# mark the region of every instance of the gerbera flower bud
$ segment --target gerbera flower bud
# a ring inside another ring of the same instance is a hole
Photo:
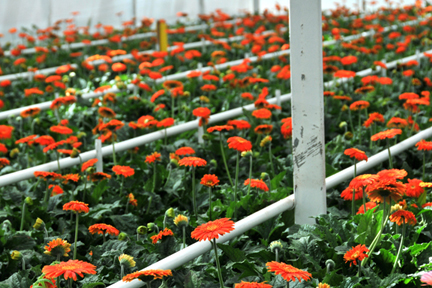
[[[148,223],[147,226],[149,232],[150,232],[156,229],[155,225],[156,227],[156,224],[154,223]]]
[[[33,205],[33,202],[32,198],[28,197],[26,197],[25,200],[24,200],[27,205]]]
[[[19,153],[20,152],[18,148],[15,148],[11,150],[9,156],[10,154],[11,159],[12,158],[16,157]]]
[[[120,264],[126,266],[128,268],[135,267],[136,263],[135,261],[134,261],[132,256],[125,254],[121,254],[123,255],[120,255],[118,259],[119,259]]]
[[[86,169],[86,172],[89,174],[91,174],[95,172],[95,168],[94,167],[90,167]]]
[[[398,204],[394,204],[396,205],[391,206],[391,213],[395,211],[398,211],[403,209],[404,208],[400,205]]]
[[[270,243],[269,247],[271,251],[271,252],[275,252],[275,250],[281,251],[283,247],[283,244],[279,241],[274,241]]]
[[[174,218],[175,217],[175,213],[173,208],[168,208],[170,209],[166,210],[165,215],[170,218]]]
[[[245,151],[241,152],[241,156],[244,157],[251,156],[253,154],[252,150],[247,150],[249,151]]]
[[[345,104],[344,104],[341,109],[341,111],[346,111],[350,108]]]
[[[19,116],[14,119],[18,122],[20,122],[22,119],[22,117]]]
[[[188,91],[184,91],[182,96],[185,97],[190,97],[190,92]]]
[[[19,260],[22,258],[22,254],[18,251],[16,250],[12,252],[11,255],[11,259],[14,260],[18,261]]]
[[[67,75],[63,75],[62,80],[63,83],[68,83],[70,80],[69,76]]]
[[[269,176],[268,173],[264,172],[262,172],[260,176],[260,179],[263,179]]]
[[[181,214],[180,214],[176,216],[174,220],[174,224],[179,227],[183,227],[188,225],[188,221],[189,221],[187,217]]]
[[[254,158],[259,158],[260,154],[259,152],[254,152],[253,155]]]
[[[349,131],[348,131],[344,134],[344,138],[348,140],[353,138],[353,133]]]
[[[40,118],[36,118],[32,121],[35,122],[33,123],[40,124],[40,120],[41,122]]]
[[[215,159],[211,159],[213,160],[210,160],[209,164],[210,162],[210,166],[214,166],[212,167],[217,168],[217,161]]]
[[[261,139],[260,146],[263,147],[268,143],[271,143],[272,139],[272,137],[268,135],[269,136],[266,136],[262,141]]]
[[[200,101],[207,103],[211,102],[210,101],[208,97],[204,96],[201,96],[199,97]]]
[[[122,232],[120,234],[119,232],[118,239],[119,241],[123,241],[127,240],[128,237],[126,233]]]
[[[339,124],[339,128],[343,128],[343,127],[347,126],[347,122],[344,121]]]
[[[45,249],[44,254],[57,257],[62,256],[63,256],[67,257],[69,252],[71,251],[70,246],[72,245],[67,242],[67,241],[60,238],[58,238],[49,242],[44,248]]]
[[[79,155],[79,150],[74,147],[70,156],[70,158],[77,158]]]
[[[202,137],[203,140],[206,141],[210,140],[210,135],[208,134],[203,134]]]
[[[39,218],[37,218],[34,225],[33,226],[34,229],[38,230],[43,228],[45,224],[43,220]]]
[[[139,235],[143,235],[147,234],[147,233],[149,229],[145,226],[140,226],[137,228],[137,232]]]
[[[77,138],[79,139],[88,135],[84,132],[80,132],[79,134],[78,132]]]

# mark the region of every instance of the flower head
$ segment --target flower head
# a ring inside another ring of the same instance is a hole
[[[237,283],[234,288],[272,288],[273,286],[264,282],[260,283],[256,282],[244,282],[242,281],[241,283]]]
[[[120,258],[118,258],[121,265],[124,265],[130,268],[136,266],[136,262],[134,261],[132,256],[125,254],[123,254],[118,257]]]
[[[420,186],[420,183],[422,183],[422,180],[418,179],[408,179],[408,183],[405,183],[406,190],[405,193],[406,196],[411,197],[417,198],[420,197],[421,194],[424,193],[424,188]]]
[[[74,211],[77,213],[82,213],[80,212],[88,213],[89,211],[89,209],[88,204],[78,201],[71,201],[63,205],[63,210],[69,210]]]
[[[208,163],[203,159],[198,157],[185,157],[179,161],[179,165],[182,166],[195,166],[193,167],[200,166],[204,166]]]
[[[98,159],[94,158],[95,159],[91,159],[83,163],[81,169],[82,172],[86,171],[89,167],[91,167],[96,163],[98,162]]]
[[[368,258],[368,255],[365,253],[369,252],[369,249],[364,245],[359,245],[352,247],[352,249],[346,252],[344,256],[345,263],[349,262],[350,260],[350,268],[352,264],[357,265],[357,261],[361,262],[364,258]]]
[[[354,158],[353,157],[358,161],[366,160],[367,163],[368,159],[368,158],[365,152],[356,148],[349,148],[344,151],[344,154],[350,156],[350,158]]]
[[[117,175],[121,175],[125,177],[129,177],[134,175],[135,172],[134,169],[128,166],[124,166],[117,165],[113,166],[112,171]]]
[[[263,180],[259,179],[247,179],[246,181],[245,179],[244,185],[247,186],[248,186],[250,182],[250,184],[252,188],[256,188],[266,192],[270,190],[269,189]]]
[[[180,214],[176,216],[173,221],[176,226],[187,226],[189,221],[187,217],[181,214]]]
[[[14,129],[14,127],[5,125],[0,125],[0,140],[5,139],[10,139],[12,136],[12,132]]]
[[[104,179],[110,179],[111,177],[112,176],[106,173],[101,172],[97,172],[95,173],[91,173],[87,178],[91,180],[93,182],[106,180]]]
[[[161,279],[164,277],[168,276],[172,276],[172,274],[171,270],[167,270],[155,269],[153,270],[138,271],[130,274],[128,274],[122,278],[123,283],[124,282],[130,282],[134,280],[134,279],[138,279],[141,281],[148,282],[155,279]]]
[[[273,272],[277,275],[281,275],[286,281],[295,281],[296,279],[299,281],[303,280],[307,281],[311,279],[313,277],[312,276],[309,272],[301,270],[290,265],[280,262],[273,261],[271,262],[266,263],[267,269],[269,272]]]
[[[101,223],[103,224],[97,224],[91,225],[88,229],[91,234],[95,234],[96,233],[101,234],[105,234],[107,233],[114,236],[118,236],[119,232],[120,231],[111,225],[105,224]]]
[[[90,274],[96,274],[96,266],[86,262],[78,260],[70,260],[66,262],[61,262],[57,264],[44,266],[42,270],[46,277],[52,278],[56,278],[63,275],[65,280],[72,278],[75,282],[77,279],[77,274],[82,277],[84,277],[83,273]]]
[[[200,184],[207,187],[213,187],[217,185],[220,181],[216,175],[205,174],[201,180]]]
[[[421,276],[420,281],[426,284],[427,285],[432,285],[432,271],[430,271],[426,273]]]
[[[207,132],[210,133],[214,132],[215,131],[220,131],[218,132],[225,131],[229,131],[234,129],[234,127],[230,125],[220,125],[218,126],[214,126],[207,129]]]
[[[366,203],[366,211],[373,209],[377,207],[377,204],[374,202],[371,201]],[[365,214],[364,207],[364,205],[361,205],[357,213],[355,214]]]
[[[272,113],[271,111],[265,108],[260,108],[262,109],[255,110],[252,112],[252,116],[259,119],[269,119],[271,117]]]
[[[426,141],[423,139],[417,143],[416,144],[417,150],[428,151],[432,150],[432,142],[430,141]]]
[[[234,230],[234,222],[227,218],[222,218],[212,221],[210,221],[199,226],[190,234],[192,238],[200,241],[217,239],[221,236]]]
[[[193,148],[189,147],[185,146],[187,147],[182,147],[176,150],[175,153],[175,154],[179,156],[195,154],[195,150]]]
[[[150,155],[146,156],[146,158],[145,163],[146,163],[150,164],[155,162],[156,161],[160,161],[161,157],[161,154],[157,152],[154,152]]]
[[[67,257],[68,255],[67,253],[71,251],[70,246],[72,245],[67,242],[67,241],[60,238],[58,238],[49,242],[44,248],[45,249],[44,254],[51,255],[49,256],[54,256],[61,255]]]
[[[160,240],[161,240],[163,236],[172,236],[174,235],[171,229],[167,228],[165,228],[165,229],[161,231],[157,234],[153,236],[150,237],[152,241],[153,244],[155,244]]]
[[[230,149],[234,149],[240,152],[252,150],[252,143],[249,141],[240,137],[236,136],[235,136],[233,137],[228,138],[227,142]]]
[[[390,215],[389,219],[391,222],[395,222],[396,224],[400,226],[405,223],[414,226],[417,222],[417,221],[414,214],[412,212],[405,210],[402,209],[395,212],[391,215]]]
[[[371,140],[374,141],[382,140],[386,139],[390,139],[398,135],[402,134],[402,130],[400,129],[390,129],[380,132],[376,133],[375,135],[371,136]]]
[[[229,120],[226,124],[234,127],[239,130],[242,130],[251,128],[251,126],[249,122],[245,120]]]
[[[73,130],[67,127],[59,125],[55,126],[50,127],[50,131],[54,132],[55,133],[66,135],[68,134],[72,134],[73,132]]]

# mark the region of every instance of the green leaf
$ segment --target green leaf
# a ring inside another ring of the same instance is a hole
[[[393,274],[383,279],[380,284],[380,287],[385,287],[385,288],[389,287],[393,287],[394,286],[399,282],[407,276],[404,274]]]
[[[286,171],[282,171],[282,172],[275,176],[271,181],[271,185],[272,189],[274,189],[278,187],[280,183],[283,179],[286,173]]]
[[[243,272],[240,276],[239,279],[241,279],[250,276],[260,276],[261,273],[259,272],[254,263],[250,263],[248,260],[243,260],[245,261],[238,262],[231,266],[234,268],[238,269]]]
[[[107,185],[107,181],[100,181],[93,190],[91,197],[97,202],[101,199],[100,198],[105,191],[108,190],[109,186]]]
[[[227,244],[217,244],[218,247],[225,252],[225,254],[230,260],[234,262],[238,262],[242,261],[246,259],[246,257],[245,253],[241,250],[233,247]]]
[[[198,288],[202,287],[201,284],[202,280],[198,277],[198,273],[192,270],[190,270],[185,276],[185,288]]]
[[[82,288],[92,288],[97,287],[101,285],[103,285],[105,287],[107,286],[102,282],[97,282],[95,283],[88,283],[83,285]]]

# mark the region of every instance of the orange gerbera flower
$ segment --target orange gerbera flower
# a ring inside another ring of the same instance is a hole
[[[146,163],[150,164],[156,161],[160,161],[161,159],[161,154],[157,152],[154,152],[150,155],[146,156],[145,164]]]
[[[344,151],[344,154],[350,156],[350,158],[354,158],[353,157],[358,161],[362,161],[365,160],[367,163],[368,159],[368,158],[365,152],[356,148],[349,148]]]
[[[234,149],[240,152],[252,150],[252,143],[249,141],[238,136],[235,136],[233,137],[228,138],[227,142],[230,149]]]
[[[208,118],[210,116],[211,112],[209,108],[205,107],[200,107],[193,110],[193,115],[197,117]]]
[[[100,172],[90,174],[87,178],[89,179],[93,182],[100,181],[102,181],[106,179],[110,179],[111,177],[112,176],[106,173]]]
[[[378,176],[384,181],[392,181],[398,179],[402,179],[406,177],[408,172],[403,169],[389,169],[387,170],[383,170],[377,173]]]
[[[160,240],[161,240],[163,236],[172,236],[174,235],[172,231],[168,228],[166,228],[162,231],[161,231],[156,235],[150,237],[151,239],[153,244],[155,244]]]
[[[0,153],[2,153],[6,154],[8,151],[7,147],[5,147],[7,146],[1,143],[0,144]]]
[[[44,248],[45,249],[44,254],[48,255],[53,256],[61,255],[67,257],[69,252],[71,251],[70,246],[72,245],[67,242],[67,241],[60,238],[58,238],[49,242]]]
[[[75,282],[77,279],[77,274],[82,277],[84,277],[83,273],[90,274],[96,274],[96,266],[86,262],[78,260],[70,260],[66,262],[61,262],[57,264],[44,266],[41,273],[45,274],[45,277],[56,278],[63,275],[65,280],[72,278]]]
[[[259,179],[247,179],[246,181],[245,179],[244,185],[247,186],[248,186],[250,182],[252,184],[250,184],[252,188],[257,188],[261,190],[266,192],[270,190],[269,189],[263,180]]]
[[[340,196],[346,201],[352,201],[353,193],[353,191],[355,191],[354,194],[355,193],[354,197],[355,201],[363,198],[363,188],[353,188],[349,186],[347,188],[343,190]]]
[[[199,241],[208,240],[218,239],[220,234],[221,236],[234,230],[234,222],[227,218],[222,218],[212,221],[210,221],[199,226],[191,233],[191,237]]]
[[[347,70],[339,70],[335,72],[333,76],[339,78],[351,78],[356,76],[356,72]]]
[[[422,183],[422,180],[418,179],[408,179],[408,183],[405,183],[406,190],[405,193],[406,196],[411,197],[417,198],[420,197],[421,194],[424,193],[424,188],[420,186],[420,183]]]
[[[166,80],[162,85],[165,89],[170,90],[176,88],[183,87],[183,83],[181,81],[173,80]]]
[[[16,141],[15,140],[15,144],[25,143],[29,143],[28,142],[38,136],[36,135],[31,135],[20,139]]]
[[[74,211],[77,213],[82,213],[80,212],[88,213],[89,211],[89,209],[88,204],[78,201],[71,201],[63,205],[63,210],[69,210]]]
[[[12,136],[12,132],[14,129],[14,127],[5,125],[0,125],[0,140],[5,139],[10,139]]]
[[[55,141],[51,136],[47,135],[45,135],[38,137],[35,141],[35,143],[40,144],[38,145],[45,146],[50,145],[54,143],[55,143]]]
[[[91,234],[95,234],[96,233],[101,234],[105,234],[107,233],[114,236],[118,236],[119,232],[120,231],[111,225],[105,224],[93,224],[95,225],[91,225],[88,229]]]
[[[281,262],[271,261],[273,262],[268,262],[266,263],[267,269],[269,272],[274,272],[276,276],[277,275],[281,275],[286,281],[295,281],[296,279],[299,281],[303,280],[307,281],[311,279],[313,277],[312,276],[309,272],[301,270],[290,265]]]
[[[258,125],[254,130],[256,134],[268,134],[272,131],[273,127],[273,125],[265,124],[261,124],[263,125]]]
[[[417,94],[412,92],[406,92],[399,95],[399,100],[400,100],[417,99],[421,97]]]
[[[229,120],[227,123],[227,125],[230,125],[235,127],[236,129],[241,130],[247,129],[251,128],[251,126],[248,121],[244,120]]]
[[[39,114],[41,110],[40,108],[36,107],[32,108],[29,108],[21,112],[20,115],[22,118],[33,117]]]
[[[402,134],[402,130],[400,129],[391,129],[383,131],[382,131],[375,134],[376,135],[371,136],[371,140],[374,141],[382,140],[386,139],[390,139],[398,135]]]
[[[364,245],[359,245],[352,247],[352,249],[346,252],[344,256],[345,263],[349,262],[350,260],[350,268],[352,264],[357,265],[357,261],[361,262],[363,259],[368,258],[368,255],[365,253],[369,252],[369,249]]]
[[[107,130],[114,131],[121,129],[124,125],[124,123],[118,120],[114,119],[112,120],[111,120],[107,123],[103,124],[99,127],[99,131]]]
[[[352,179],[349,185],[349,188],[354,189],[356,189],[364,187],[370,185],[379,180],[379,176],[371,174],[364,174],[362,175],[357,176],[353,179]]]
[[[159,128],[162,127],[169,127],[173,125],[174,125],[175,120],[172,118],[166,118],[158,122],[156,126]]]
[[[369,107],[370,105],[371,104],[367,101],[361,100],[360,101],[356,101],[351,104],[350,106],[350,110],[354,111],[359,110],[361,110]]]
[[[63,184],[67,184],[69,181],[78,182],[80,178],[79,174],[65,174],[67,175],[63,175],[63,180],[64,178]]]
[[[208,187],[212,187],[218,185],[220,181],[216,175],[206,174],[205,174],[201,180],[200,184],[205,186]]]
[[[118,63],[114,63],[112,66],[112,70],[115,72],[122,72],[126,70],[127,68],[128,67],[124,64],[119,62]]]
[[[264,282],[260,283],[256,282],[243,282],[235,284],[235,288],[272,288],[273,286]]]
[[[258,119],[269,119],[271,117],[272,113],[271,111],[265,108],[260,108],[262,109],[254,110],[251,115]]]
[[[60,195],[64,193],[63,189],[58,185],[52,185],[52,184],[48,186],[48,189],[51,189],[52,187],[51,196],[50,194],[51,197],[56,195]]]
[[[125,177],[129,177],[133,175],[134,175],[134,169],[128,166],[124,166],[116,165],[112,167],[112,171],[117,175],[121,175]]]
[[[391,222],[395,222],[398,226],[400,226],[405,223],[413,226],[417,223],[417,221],[414,214],[412,212],[405,210],[399,210],[390,215],[389,219]]]
[[[55,133],[66,135],[68,134],[72,134],[73,132],[73,130],[67,127],[59,125],[55,126],[51,126],[49,130]]]
[[[61,179],[63,178],[61,174],[58,174],[54,172],[38,171],[36,171],[35,170],[34,175],[36,178],[40,178],[46,180],[48,180],[53,179],[51,180]]]
[[[10,161],[8,159],[4,158],[0,158],[0,168],[2,168],[8,165],[10,165]]]
[[[417,143],[416,144],[417,150],[425,151],[429,151],[432,150],[432,142],[428,141],[426,141],[423,139]]]
[[[185,157],[179,161],[179,165],[182,166],[195,166],[193,167],[200,166],[204,166],[208,163],[203,159],[198,157]]]
[[[374,202],[371,201],[366,203],[366,209],[367,211],[373,209],[377,207],[377,204]],[[357,213],[355,214],[363,214],[365,213],[364,209],[364,205],[361,205]]]
[[[130,282],[134,280],[135,279],[137,279],[141,281],[148,282],[152,280],[158,279],[162,279],[164,277],[168,276],[172,276],[172,274],[171,270],[167,270],[156,269],[152,270],[139,271],[129,274],[128,274],[122,278],[123,283],[124,282]]]
[[[98,159],[94,158],[95,159],[91,159],[83,163],[82,166],[81,170],[82,172],[86,171],[89,167],[91,167],[96,163],[98,162]]]
[[[210,133],[214,132],[215,131],[229,131],[234,129],[234,127],[230,125],[220,125],[218,126],[214,126],[207,129],[207,132]]]
[[[380,177],[380,179],[370,185],[366,188],[366,192],[370,200],[375,202],[382,203],[385,201],[390,204],[390,200],[393,199],[395,202],[401,199],[405,193],[406,188],[404,184],[395,180],[397,179],[392,179],[388,178],[386,179]]]
[[[111,118],[112,118],[116,117],[116,113],[111,109],[107,107],[99,107],[98,112],[102,117]]]
[[[195,150],[193,148],[189,147],[182,147],[178,149],[175,152],[175,154],[179,156],[195,154]]]

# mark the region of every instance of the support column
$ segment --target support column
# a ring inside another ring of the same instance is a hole
[[[316,220],[310,217],[326,213],[325,164],[324,110],[323,88],[322,35],[321,0],[299,0],[290,1],[289,17],[290,37],[291,88],[292,93],[293,149],[295,208],[295,224],[314,224]]]
[[[254,11],[253,9],[254,14],[258,15],[260,11],[258,10],[260,9],[259,6],[259,0],[253,0],[253,7]]]
[[[198,2],[199,8],[199,13],[200,15],[204,15],[205,14],[204,1],[205,0],[198,0],[199,4]]]

